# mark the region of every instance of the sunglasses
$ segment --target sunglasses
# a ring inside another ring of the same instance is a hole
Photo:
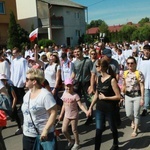
[[[97,68],[101,66],[96,65],[96,69]]]
[[[91,55],[97,55],[95,53],[91,53]]]
[[[131,63],[127,63],[127,65],[131,64],[131,65],[135,64],[132,62]]]
[[[26,77],[26,82],[30,81],[29,80],[33,81],[35,79],[31,79]]]

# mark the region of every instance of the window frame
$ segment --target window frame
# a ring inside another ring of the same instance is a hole
[[[0,14],[5,14],[5,4],[2,0],[0,3],[1,7],[2,5],[2,10],[3,12],[0,11]]]

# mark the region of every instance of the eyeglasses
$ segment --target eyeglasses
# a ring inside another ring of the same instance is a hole
[[[97,68],[101,66],[96,65],[96,69]]]
[[[127,65],[131,64],[131,65],[135,64],[133,62],[129,63],[128,61],[127,64]]]

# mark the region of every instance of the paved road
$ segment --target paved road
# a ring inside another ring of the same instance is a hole
[[[120,128],[118,129],[119,133],[119,144],[120,150],[150,150],[150,114],[145,117],[142,117],[141,120],[141,124],[138,136],[136,138],[132,138],[131,135],[132,130],[130,126],[130,121],[125,117],[125,113],[123,108],[122,108],[120,113],[121,113],[122,124]],[[95,127],[95,123],[89,126],[85,126],[84,123],[86,119],[85,120],[85,116],[81,111],[80,113],[80,117],[79,122],[78,129],[80,136],[80,142],[81,146],[80,150],[93,150],[94,148],[94,143]],[[15,131],[16,131],[17,127],[15,122],[8,121],[8,123],[7,128],[3,130],[3,135],[7,149],[8,150],[22,150],[22,135],[14,135]],[[107,126],[105,131],[104,131],[102,139],[103,139],[101,150],[109,150],[112,145],[112,138],[110,130],[107,123]],[[61,134],[60,133],[58,144],[58,148],[59,150],[63,150],[67,143],[63,135]],[[58,127],[59,128],[61,127],[61,123]]]

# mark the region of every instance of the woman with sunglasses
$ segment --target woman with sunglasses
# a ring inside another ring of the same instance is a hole
[[[94,64],[97,59],[97,53],[95,49],[91,49],[89,52],[90,56],[90,58],[93,64]]]
[[[53,147],[48,148],[53,150],[55,146],[54,133],[54,125],[56,118],[57,114],[57,110],[56,103],[51,93],[42,87],[42,84],[44,80],[44,75],[42,70],[32,68],[28,70],[26,77],[26,86],[29,90],[25,95],[23,99],[22,110],[24,119],[23,124],[23,150],[32,150],[34,146],[35,141],[38,134],[40,134],[40,140],[43,141],[47,141],[52,142],[51,146]]]
[[[118,148],[118,134],[117,127],[115,119],[116,119],[115,117],[116,111],[115,113],[116,105],[116,100],[120,100],[120,94],[116,79],[115,80],[114,74],[111,68],[106,60],[102,59],[98,59],[96,63],[96,70],[102,75],[97,78],[97,89],[91,104],[89,109],[88,111],[88,115],[90,116],[94,105],[96,102],[96,112],[95,117],[96,123],[96,127],[95,146],[95,150],[99,150],[101,145],[102,134],[105,128],[105,118],[107,117],[113,137],[113,144],[110,150],[117,150]],[[110,74],[107,73],[108,70]]]
[[[127,62],[127,66],[128,70],[125,71],[123,77],[123,84],[122,91],[125,95],[125,109],[127,117],[129,117],[131,119],[132,123],[131,122],[131,127],[133,130],[132,134],[131,135],[132,137],[136,137],[137,136],[139,120],[140,118],[140,107],[143,106],[144,102],[144,77],[142,73],[140,71],[136,70],[136,63],[137,65],[135,58],[131,56],[132,57],[128,57]]]

